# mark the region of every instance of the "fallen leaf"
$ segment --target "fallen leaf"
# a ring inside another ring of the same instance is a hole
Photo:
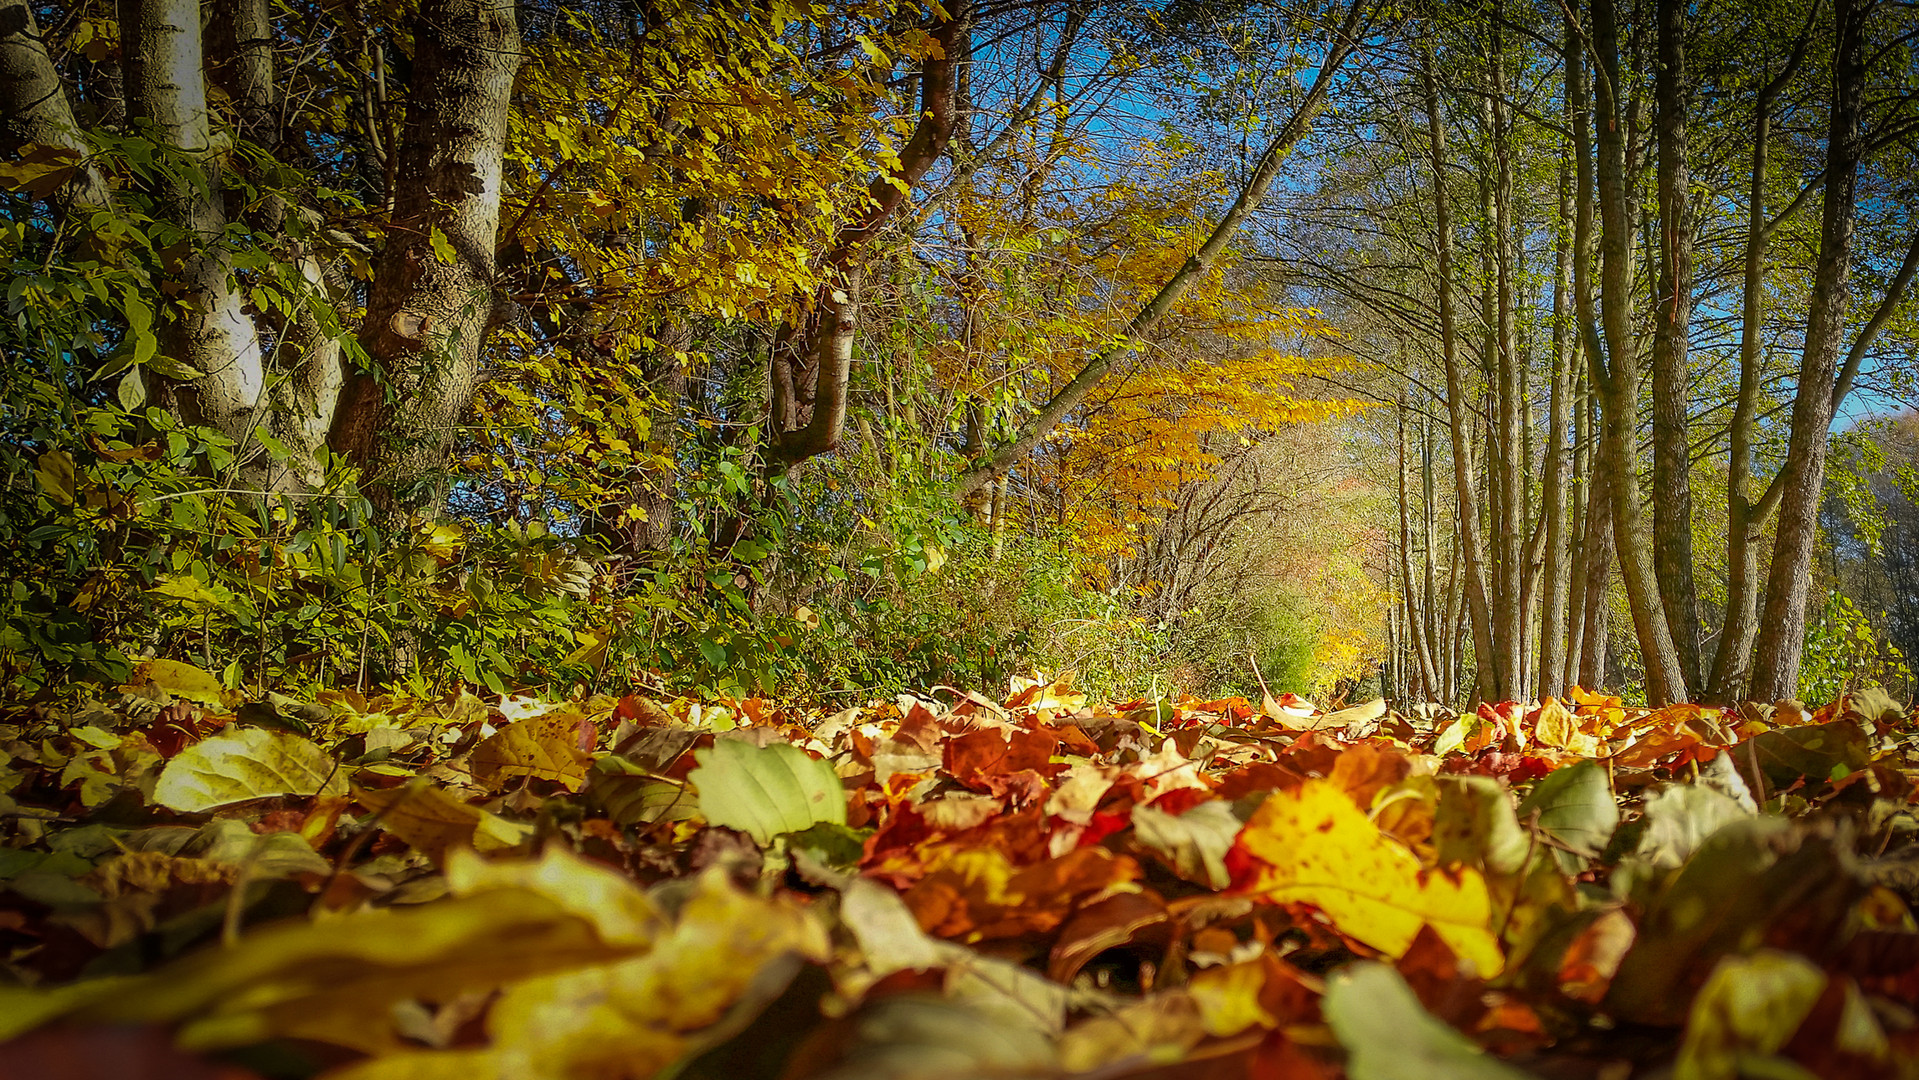
[[[699,792],[701,812],[711,824],[742,830],[764,847],[776,835],[801,831],[819,822],[846,824],[845,791],[831,766],[782,741],[760,749],[738,739],[720,739],[712,748],[694,752],[698,765],[687,778]]]
[[[184,749],[167,764],[154,790],[154,802],[178,812],[195,813],[253,799],[284,795],[339,796],[347,791],[347,781],[338,761],[310,741],[295,735],[256,728],[231,728],[224,734],[204,739]]]
[[[1303,902],[1317,906],[1344,934],[1396,958],[1410,946],[1422,925],[1429,924],[1456,953],[1472,962],[1483,978],[1497,974],[1504,965],[1499,943],[1490,926],[1491,906],[1484,879],[1474,869],[1424,870],[1409,850],[1381,833],[1339,788],[1326,781],[1309,781],[1293,791],[1276,793],[1261,804],[1241,833],[1234,850],[1246,856],[1246,872],[1234,883],[1235,892],[1258,895],[1276,903]]]

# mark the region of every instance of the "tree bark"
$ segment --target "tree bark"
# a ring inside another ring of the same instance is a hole
[[[31,144],[63,150],[83,160],[92,149],[77,125],[68,95],[53,64],[32,7],[26,0],[0,0],[0,152],[12,158]],[[60,190],[58,202],[70,207],[105,207],[111,204],[111,193],[96,169],[83,165]]]
[[[1632,253],[1633,217],[1626,160],[1626,122],[1618,96],[1622,75],[1618,51],[1618,30],[1613,0],[1595,0],[1593,41],[1601,77],[1597,81],[1598,146],[1597,183],[1600,218],[1600,301],[1603,336],[1588,332],[1594,385],[1599,389],[1604,417],[1600,459],[1611,496],[1613,538],[1644,666],[1648,700],[1656,705],[1688,700],[1691,694],[1664,614],[1654,568],[1645,541],[1635,464],[1639,366],[1637,342],[1632,324]]]
[[[1496,650],[1492,700],[1509,700],[1523,696],[1526,615],[1529,605],[1526,550],[1530,533],[1526,492],[1522,413],[1525,366],[1518,350],[1514,297],[1518,261],[1513,206],[1512,136],[1502,33],[1495,22],[1491,43],[1489,104],[1491,124],[1494,281],[1495,289],[1495,431],[1489,458],[1489,487],[1497,487],[1499,515],[1491,524],[1496,595],[1491,614]]]
[[[1652,357],[1653,483],[1653,563],[1666,623],[1676,651],[1686,687],[1704,687],[1700,648],[1700,613],[1694,577],[1689,428],[1689,336],[1692,307],[1694,226],[1691,213],[1688,132],[1691,90],[1686,59],[1685,3],[1680,0],[1658,0],[1658,61],[1656,67],[1658,197],[1661,227],[1659,278]]]
[[[1746,691],[1757,624],[1759,588],[1758,557],[1760,530],[1776,504],[1779,489],[1776,485],[1756,504],[1752,498],[1752,451],[1763,363],[1761,337],[1764,302],[1765,257],[1770,231],[1767,221],[1766,186],[1773,106],[1801,66],[1812,35],[1810,17],[1781,73],[1761,87],[1754,105],[1744,266],[1738,388],[1729,433],[1727,532],[1728,583],[1725,612],[1706,699],[1723,705],[1738,701]]]
[[[1537,695],[1541,699],[1565,696],[1568,635],[1568,608],[1570,585],[1570,545],[1566,519],[1567,485],[1571,451],[1567,444],[1572,394],[1570,374],[1577,352],[1571,309],[1572,271],[1572,176],[1562,163],[1559,178],[1559,220],[1553,298],[1553,362],[1541,502],[1544,519],[1543,592],[1539,630]]]
[[[147,369],[149,394],[174,405],[185,422],[213,427],[240,445],[243,458],[265,403],[266,369],[260,333],[247,313],[241,292],[233,286],[233,260],[221,237],[228,221],[219,195],[220,174],[206,94],[200,8],[197,0],[124,0],[119,11],[130,120],[145,124],[160,143],[176,155],[177,174],[159,181],[158,198],[167,215],[191,237],[191,248],[171,274],[180,299],[156,325],[161,353],[200,372],[194,379],[172,380]]]
[[[1432,179],[1436,261],[1434,290],[1437,296],[1442,360],[1446,375],[1448,416],[1452,435],[1459,555],[1463,588],[1479,674],[1476,685],[1482,695],[1491,691],[1497,677],[1492,663],[1495,651],[1479,517],[1479,502],[1472,459],[1473,419],[1467,408],[1465,384],[1458,355],[1457,321],[1453,297],[1453,232],[1450,197],[1445,176],[1447,159],[1444,124],[1429,53],[1422,52],[1420,74],[1427,115],[1429,163]]]
[[[822,278],[801,320],[784,325],[776,337],[772,358],[771,427],[767,459],[768,472],[779,473],[806,459],[836,449],[844,432],[865,259],[871,242],[909,198],[911,191],[945,152],[956,129],[958,60],[965,47],[959,36],[970,32],[971,6],[962,0],[932,31],[940,51],[926,60],[920,73],[920,114],[913,134],[898,155],[899,167],[871,181],[866,211],[842,226],[822,259]]]
[[[1607,684],[1607,659],[1610,622],[1610,587],[1613,549],[1611,479],[1603,470],[1594,469],[1591,493],[1588,500],[1587,530],[1584,543],[1588,552],[1583,587],[1584,607],[1574,616],[1581,621],[1582,652],[1578,659],[1578,684],[1596,691]]]
[[[497,314],[496,255],[507,116],[521,52],[515,5],[509,0],[424,0],[415,21],[416,52],[400,144],[394,205],[359,337],[372,363],[346,380],[329,440],[333,450],[358,467],[374,502],[389,509],[433,506],[442,493],[445,458],[479,383],[482,340]]]
[[[1834,407],[1833,392],[1849,299],[1848,283],[1853,243],[1858,168],[1863,154],[1860,122],[1865,74],[1863,31],[1870,6],[1857,0],[1836,0],[1832,106],[1829,119],[1820,244],[1786,457],[1778,483],[1782,484],[1777,529],[1755,655],[1752,696],[1764,700],[1789,698],[1796,690],[1804,641],[1810,569],[1815,547],[1829,432]]]
[[[1416,664],[1419,690],[1430,696],[1433,692],[1436,682],[1434,659],[1419,607],[1414,598],[1415,579],[1410,551],[1412,535],[1409,495],[1405,403],[1401,402],[1397,415],[1399,542],[1398,547],[1399,567],[1406,611],[1406,647]]]

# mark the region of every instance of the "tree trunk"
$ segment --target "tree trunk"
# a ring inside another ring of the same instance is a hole
[[[1585,543],[1588,552],[1583,589],[1584,608],[1575,616],[1581,620],[1582,653],[1578,661],[1578,684],[1596,691],[1607,684],[1606,663],[1609,643],[1611,562],[1613,553],[1611,479],[1603,470],[1595,469],[1588,505],[1588,516]]]
[[[1407,618],[1405,647],[1416,660],[1418,686],[1424,694],[1431,695],[1436,682],[1433,655],[1424,631],[1423,621],[1414,597],[1414,576],[1411,555],[1412,533],[1410,517],[1405,406],[1403,401],[1398,410],[1397,422],[1399,534],[1398,557]]]
[[[844,432],[865,261],[873,240],[909,199],[911,191],[945,152],[957,126],[957,60],[968,47],[959,38],[970,31],[971,7],[963,0],[935,25],[932,36],[940,51],[925,61],[920,76],[919,122],[898,155],[898,165],[869,184],[867,208],[858,218],[842,225],[822,260],[822,278],[801,319],[781,326],[771,357],[771,426],[766,463],[769,473],[779,473],[806,459],[836,449]]]
[[[445,459],[479,382],[482,340],[496,317],[495,277],[504,146],[510,99],[521,52],[515,5],[508,0],[424,0],[415,22],[416,51],[400,143],[394,205],[359,337],[373,367],[347,378],[329,441],[333,450],[361,469],[363,484],[383,507],[429,508],[442,496]]]
[[[1690,203],[1690,168],[1688,134],[1690,85],[1686,64],[1684,3],[1679,0],[1658,0],[1658,58],[1656,77],[1658,189],[1661,229],[1658,290],[1652,355],[1653,425],[1653,485],[1659,496],[1653,500],[1654,567],[1667,626],[1677,652],[1686,687],[1704,687],[1700,648],[1700,615],[1694,576],[1689,431],[1689,338],[1693,281],[1692,250],[1694,229]]]
[[[32,5],[24,0],[0,0],[0,153],[15,158],[26,146],[35,144],[65,151],[84,161],[92,149],[78,128],[68,96],[47,50]],[[103,207],[111,205],[111,193],[96,170],[83,165],[63,186],[58,201],[68,206]]]
[[[1541,499],[1545,525],[1545,547],[1542,574],[1544,590],[1539,628],[1537,697],[1563,697],[1566,688],[1567,620],[1570,579],[1570,542],[1566,525],[1567,479],[1571,451],[1567,445],[1572,393],[1570,374],[1576,355],[1571,306],[1572,245],[1571,240],[1572,176],[1562,163],[1559,178],[1560,205],[1553,301],[1553,365],[1551,377],[1548,428]]]
[[[1759,590],[1758,553],[1762,525],[1776,504],[1780,488],[1774,484],[1757,504],[1751,499],[1752,451],[1763,364],[1761,336],[1764,307],[1765,256],[1770,232],[1766,209],[1766,187],[1773,104],[1797,72],[1811,38],[1810,18],[1782,72],[1761,88],[1754,106],[1744,267],[1738,389],[1729,430],[1727,533],[1728,582],[1726,607],[1706,700],[1726,705],[1739,700],[1746,691],[1755,634]]]
[[[1493,243],[1496,266],[1496,422],[1497,481],[1502,518],[1492,524],[1492,535],[1497,538],[1496,567],[1497,597],[1492,614],[1499,654],[1496,660],[1496,701],[1523,697],[1525,642],[1529,603],[1527,547],[1531,532],[1526,487],[1527,456],[1524,452],[1524,408],[1525,362],[1518,349],[1515,298],[1518,258],[1513,203],[1512,135],[1502,33],[1495,26],[1490,57],[1493,176]]]
[[[1644,665],[1648,699],[1655,705],[1687,700],[1691,696],[1663,610],[1654,568],[1646,546],[1636,474],[1636,425],[1638,402],[1638,348],[1632,323],[1632,252],[1633,218],[1626,157],[1626,122],[1617,94],[1622,78],[1613,0],[1595,0],[1593,38],[1602,77],[1597,80],[1598,148],[1597,169],[1601,267],[1600,300],[1603,343],[1588,333],[1594,384],[1600,392],[1603,415],[1600,461],[1611,494],[1613,538]]]
[[[1576,351],[1572,379],[1577,388],[1573,396],[1573,425],[1572,476],[1568,522],[1570,557],[1564,666],[1565,683],[1577,683],[1583,654],[1585,621],[1587,564],[1593,553],[1588,543],[1591,496],[1591,405],[1583,365],[1577,363],[1578,355]],[[1570,330],[1574,349],[1579,349],[1579,336],[1575,327]]]
[[[265,405],[266,369],[260,334],[246,312],[243,294],[234,287],[231,252],[220,243],[227,220],[220,196],[220,173],[206,95],[199,3],[195,0],[123,0],[120,13],[130,120],[146,126],[160,143],[179,156],[183,177],[160,181],[159,200],[169,218],[190,236],[191,248],[171,276],[179,302],[167,305],[167,316],[157,323],[160,353],[197,371],[199,376],[182,380],[163,377],[148,368],[150,394],[175,406],[184,422],[212,427],[239,444],[242,458]]]
[[[1808,590],[1834,403],[1830,387],[1834,386],[1849,299],[1848,283],[1853,240],[1858,168],[1864,152],[1859,123],[1865,77],[1863,36],[1870,5],[1853,0],[1836,0],[1833,98],[1829,121],[1820,244],[1785,463],[1777,482],[1783,485],[1775,540],[1756,649],[1752,694],[1763,701],[1790,697],[1796,690],[1805,635]]]
[[[1459,554],[1465,598],[1479,673],[1478,686],[1482,693],[1489,691],[1496,677],[1492,667],[1495,648],[1492,636],[1483,548],[1480,536],[1479,503],[1472,460],[1473,422],[1466,405],[1466,391],[1458,355],[1457,322],[1453,298],[1453,237],[1450,197],[1446,183],[1446,140],[1430,55],[1422,52],[1420,73],[1427,113],[1429,164],[1432,176],[1436,260],[1434,288],[1438,299],[1441,351],[1447,386],[1447,405],[1452,437]]]

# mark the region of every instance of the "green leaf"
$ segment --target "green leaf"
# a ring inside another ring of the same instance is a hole
[[[1704,785],[1670,785],[1646,795],[1643,808],[1646,827],[1638,848],[1638,853],[1655,865],[1671,868],[1680,866],[1722,826],[1753,816],[1733,798]]]
[[[1825,990],[1827,976],[1817,965],[1799,955],[1772,950],[1761,950],[1748,956],[1731,956],[1721,961],[1693,1002],[1684,1041],[1673,1074],[1676,1080],[1734,1080],[1742,1076],[1812,1076],[1790,1061],[1771,1059],[1791,1038]]]
[[[1791,927],[1792,938],[1814,950],[1837,938],[1867,887],[1852,864],[1852,854],[1816,831],[1779,818],[1750,816],[1721,827],[1666,881],[1646,889],[1636,939],[1611,982],[1604,1006],[1609,1013],[1635,1022],[1678,1025],[1695,990],[1722,957],[1749,949],[1784,925]]]
[[[436,259],[444,265],[450,266],[455,265],[458,260],[457,252],[445,234],[437,226],[430,229],[430,243]]]
[[[146,400],[146,388],[141,373],[136,367],[124,373],[117,384],[115,394],[116,400],[121,407],[129,412],[137,410]]]
[[[789,850],[810,852],[818,861],[830,867],[855,867],[864,853],[864,842],[873,830],[855,830],[841,824],[821,822],[788,837]]]
[[[35,475],[42,490],[61,505],[73,506],[77,501],[76,472],[74,460],[66,451],[56,449],[47,451],[39,457]]]
[[[1519,807],[1518,815],[1524,821],[1537,812],[1537,825],[1565,847],[1587,858],[1595,857],[1603,850],[1619,822],[1619,812],[1608,784],[1604,768],[1594,761],[1583,761],[1578,764],[1554,771],[1538,782]],[[1578,866],[1567,867],[1574,859],[1570,852],[1557,852],[1563,869],[1576,870]]]
[[[1496,874],[1515,874],[1524,867],[1533,848],[1533,838],[1520,826],[1509,792],[1498,781],[1488,777],[1450,776],[1442,778],[1434,816],[1433,839],[1441,865],[1457,863],[1479,867]]]
[[[1329,978],[1323,1004],[1324,1016],[1349,1055],[1345,1074],[1352,1080],[1428,1080],[1437,1076],[1455,1080],[1519,1080],[1530,1075],[1499,1062],[1461,1033],[1428,1013],[1397,970],[1378,962],[1360,962],[1345,967]]]
[[[192,813],[259,798],[283,795],[344,795],[348,785],[337,760],[311,742],[297,736],[255,728],[244,728],[191,745],[169,762],[153,791],[156,804],[178,811]]]
[[[710,824],[738,829],[765,846],[776,835],[801,831],[821,822],[845,824],[845,791],[830,765],[783,741],[760,749],[740,739],[720,739],[712,748],[694,752],[698,765],[687,778],[699,791],[701,809]]]
[[[1775,789],[1787,787],[1801,779],[1822,780],[1835,775],[1835,769],[1844,768],[1842,776],[1870,765],[1870,738],[1858,723],[1847,719],[1823,725],[1777,729],[1754,736],[1751,747],[1767,780]]]
[[[177,359],[163,355],[154,355],[145,362],[145,367],[171,380],[183,382],[195,381],[205,377],[205,373],[194,367]]]

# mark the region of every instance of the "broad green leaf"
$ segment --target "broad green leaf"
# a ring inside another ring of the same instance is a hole
[[[739,829],[764,846],[783,833],[798,832],[820,822],[845,824],[845,790],[831,766],[782,741],[760,749],[741,739],[720,739],[711,748],[694,752],[698,765],[687,778],[699,790],[701,810],[710,824]]]
[[[347,781],[338,761],[310,741],[294,735],[254,728],[238,728],[189,746],[167,764],[154,791],[155,802],[175,811],[193,813],[258,798],[286,795],[336,795],[346,793]]]
[[[1427,1012],[1398,971],[1379,962],[1358,962],[1341,969],[1329,979],[1321,1008],[1335,1035],[1348,1052],[1346,1075],[1352,1080],[1520,1080],[1530,1075],[1499,1061],[1458,1031]]]
[[[1537,826],[1571,851],[1558,851],[1562,867],[1570,871],[1582,868],[1574,854],[1590,859],[1603,851],[1619,822],[1619,811],[1609,786],[1604,768],[1596,762],[1584,761],[1556,770],[1540,780],[1517,809],[1521,821],[1530,820],[1537,814]]]
[[[1460,864],[1480,867],[1494,874],[1512,874],[1524,867],[1535,843],[1519,823],[1509,791],[1493,778],[1472,776],[1447,776],[1440,780],[1438,802],[1434,812],[1433,839],[1441,865]]]
[[[1609,1013],[1638,1022],[1677,1025],[1695,991],[1722,957],[1748,949],[1780,927],[1790,927],[1793,942],[1813,954],[1836,943],[1858,901],[1867,891],[1849,852],[1836,847],[1831,837],[1775,817],[1744,817],[1713,832],[1679,871],[1645,891],[1637,938],[1611,982],[1604,1004]]]
[[[205,378],[205,373],[185,362],[163,354],[153,356],[146,362],[145,367],[169,379],[180,382],[189,382]]]

